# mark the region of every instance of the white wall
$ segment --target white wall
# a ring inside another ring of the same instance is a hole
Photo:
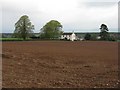
[[[72,41],[76,40],[76,36],[73,32],[70,38],[71,42]]]

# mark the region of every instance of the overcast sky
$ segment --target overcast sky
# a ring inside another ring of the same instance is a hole
[[[0,18],[2,14],[2,31],[7,33],[15,31],[14,30],[14,25],[22,15],[28,15],[30,19],[35,26],[35,28],[34,32],[40,32],[40,30],[45,24],[51,20],[56,20],[60,22],[63,26],[63,31],[66,32],[73,32],[71,31],[80,32],[99,32],[99,28],[102,23],[106,24],[110,30],[111,31],[117,31],[118,23],[118,0],[89,0],[89,3],[88,0],[1,0],[0,3]],[[1,17],[0,19],[1,20]],[[1,22],[0,23],[1,25]]]

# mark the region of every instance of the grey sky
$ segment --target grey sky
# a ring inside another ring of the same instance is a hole
[[[84,3],[83,0],[3,0],[1,1],[0,1],[2,5],[2,28],[3,32],[13,32],[14,30],[14,25],[17,21],[22,15],[28,15],[30,19],[35,26],[35,31],[33,32],[40,32],[40,28],[44,25],[51,20],[58,20],[63,26],[63,30],[66,32],[70,32],[74,30],[74,31],[79,32],[94,32],[92,31],[98,32],[99,30],[100,25],[103,23],[107,24],[110,29],[110,31],[117,31],[118,23],[118,0],[104,0],[104,2],[101,0],[92,0],[84,0]]]
[[[0,5],[0,32],[2,32],[2,7]]]

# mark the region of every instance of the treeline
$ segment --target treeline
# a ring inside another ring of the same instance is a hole
[[[40,33],[39,36],[36,37],[34,34],[34,28],[35,30],[34,26],[27,15],[23,15],[15,24],[15,28],[13,36],[13,38],[23,38],[21,39],[25,40],[29,38],[33,38],[48,39],[60,39],[58,38],[62,35],[60,34],[63,34],[62,27],[63,27],[61,23],[55,20],[52,20],[47,23],[40,29]],[[116,38],[112,36],[110,36],[108,32],[109,30],[107,26],[108,25],[102,24],[99,29],[100,29],[100,33],[98,38],[95,38],[97,37],[93,35],[93,37],[91,34],[87,33],[86,34],[84,38],[84,40],[96,40],[100,39],[98,40],[114,41],[116,40]]]
[[[34,26],[31,22],[28,16],[26,15],[25,15],[21,17],[20,18],[15,24],[15,30],[13,36],[15,38],[23,38],[25,40],[28,38],[32,37],[35,38],[33,30],[34,30]],[[39,37],[43,39],[52,39],[60,37],[60,36],[62,33],[62,27],[61,23],[55,20],[51,20],[51,21],[47,23],[40,29],[40,33]]]
[[[111,41],[115,41],[119,38],[117,36],[117,38],[113,36],[110,36],[109,32],[108,34],[109,29],[108,29],[107,25],[103,24],[100,26],[100,32],[99,37],[95,36],[96,35],[92,35],[88,33],[87,32],[84,38],[86,40],[98,40]]]

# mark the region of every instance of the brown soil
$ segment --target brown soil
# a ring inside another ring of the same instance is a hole
[[[118,43],[116,42],[96,42],[88,41],[90,42],[82,41],[84,42],[79,42],[49,41],[30,41],[26,42],[3,42],[3,55],[2,53],[3,59],[3,78],[2,82],[4,88],[57,88],[61,87],[64,88],[68,87],[73,88],[100,88],[98,87],[105,88],[110,87],[110,88],[119,86],[118,85],[118,55],[118,51],[117,53],[118,47]]]

